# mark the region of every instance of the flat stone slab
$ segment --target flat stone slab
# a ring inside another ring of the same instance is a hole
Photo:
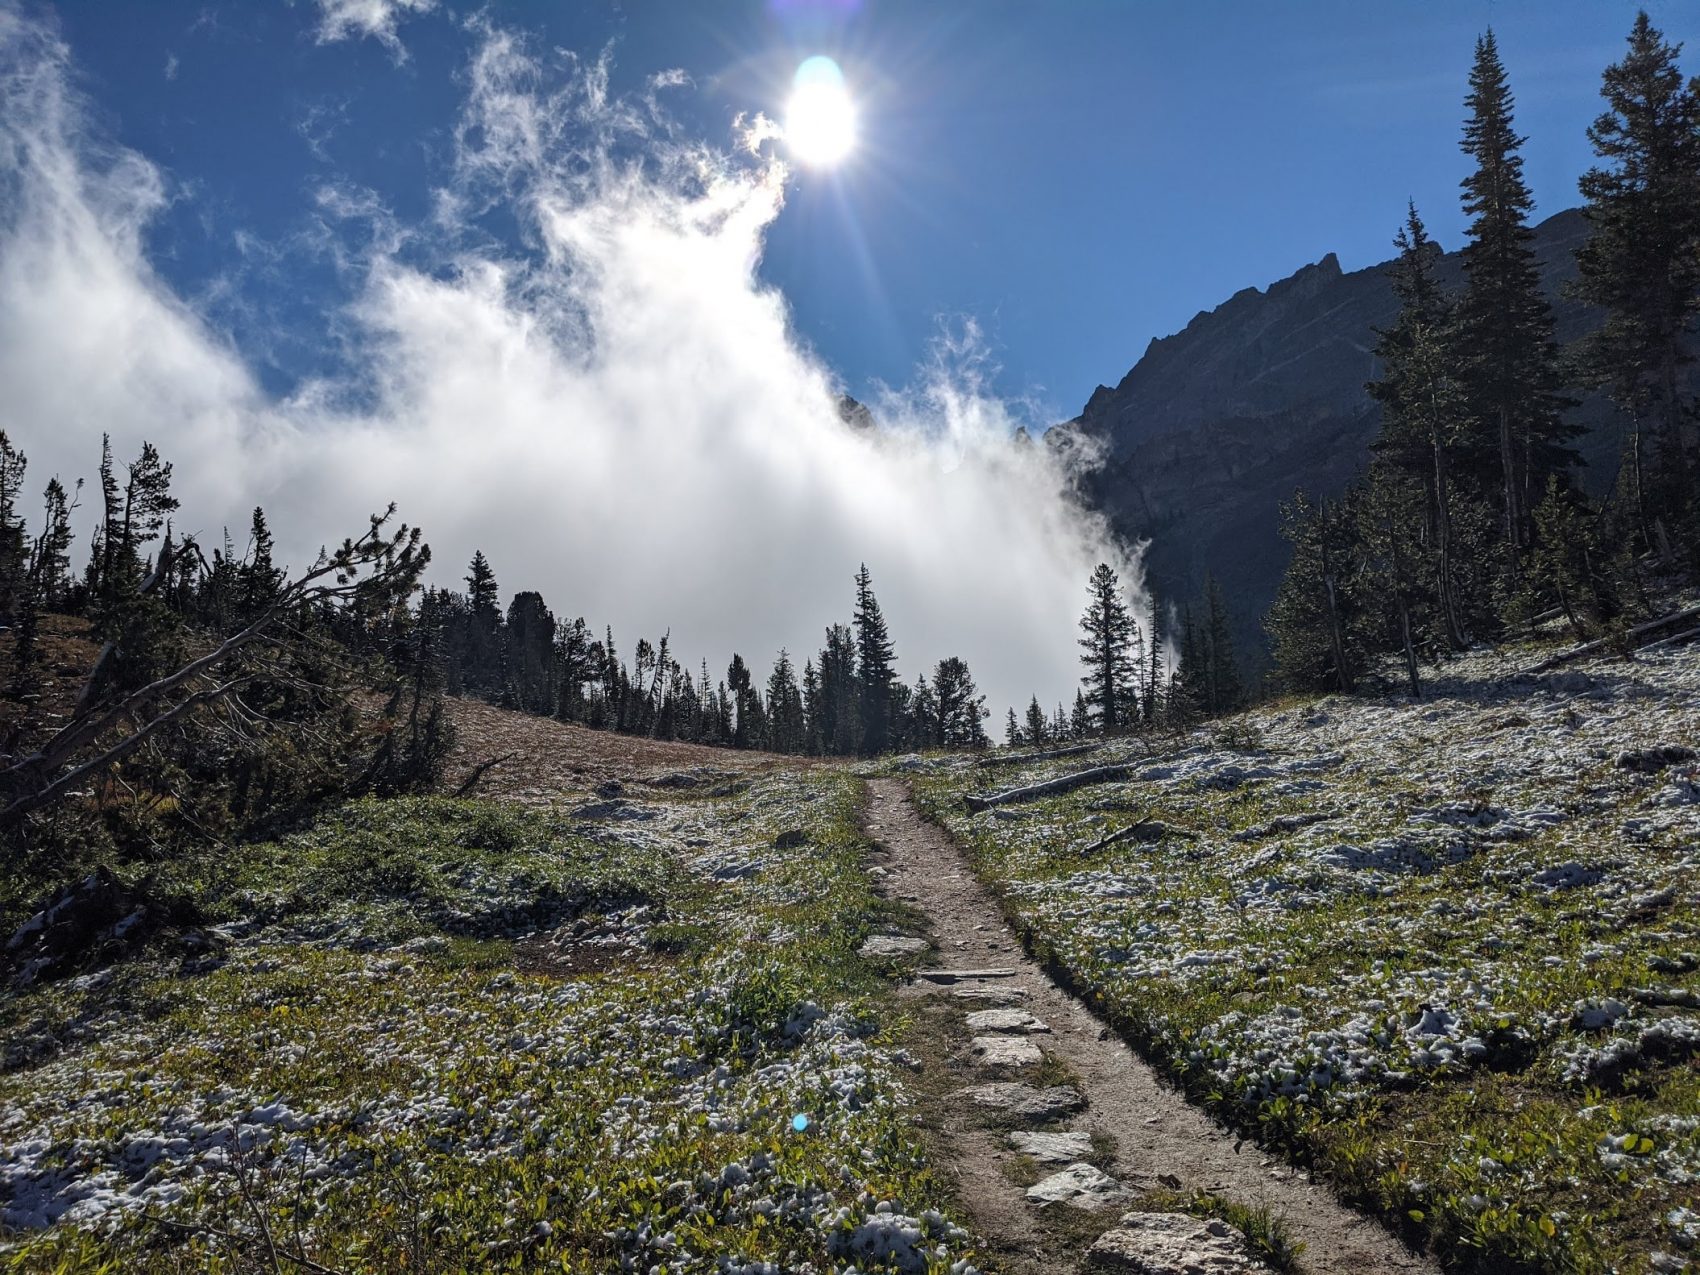
[[[867,939],[858,950],[858,955],[865,959],[916,957],[927,951],[930,945],[926,939],[896,935],[875,935]]]
[[[994,1008],[968,1014],[965,1022],[971,1031],[979,1033],[1038,1034],[1049,1033],[1049,1026],[1027,1011],[1013,1008]]]
[[[1119,1181],[1089,1163],[1077,1162],[1029,1188],[1026,1193],[1028,1201],[1044,1208],[1059,1203],[1087,1211],[1095,1211],[1124,1205],[1133,1199],[1133,1193]]]
[[[1009,1134],[1007,1140],[1012,1149],[1028,1156],[1041,1163],[1074,1163],[1091,1154],[1092,1148],[1090,1135],[1082,1131],[1014,1131]]]
[[[1004,1035],[987,1035],[974,1037],[970,1045],[970,1056],[978,1067],[1021,1067],[1035,1065],[1042,1061],[1043,1055],[1038,1045],[1025,1037]]]
[[[1087,1265],[1089,1270],[1127,1273],[1131,1275],[1272,1275],[1269,1267],[1252,1257],[1242,1232],[1220,1219],[1203,1219],[1183,1214],[1134,1212],[1123,1215],[1117,1227],[1101,1235],[1087,1251]]]
[[[950,994],[954,998],[967,1001],[973,1001],[996,1006],[1010,1006],[1027,997],[1028,993],[1025,989],[1014,987],[965,987],[953,989]]]
[[[956,1094],[979,1106],[995,1110],[1019,1119],[1040,1122],[1059,1118],[1082,1110],[1086,1104],[1082,1095],[1071,1086],[1057,1086],[1041,1089],[1017,1082],[998,1082],[965,1088]]]

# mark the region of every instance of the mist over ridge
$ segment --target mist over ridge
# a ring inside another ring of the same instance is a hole
[[[877,431],[850,430],[838,415],[839,383],[791,330],[785,298],[756,277],[766,232],[783,210],[787,174],[763,119],[743,121],[725,149],[682,136],[665,109],[666,93],[691,90],[665,74],[633,99],[610,93],[607,63],[539,53],[514,32],[479,24],[451,159],[424,223],[401,222],[373,191],[327,182],[312,194],[327,251],[358,280],[354,304],[326,321],[346,328],[347,373],[270,395],[228,335],[164,282],[149,259],[148,226],[174,196],[174,177],[146,156],[115,146],[91,120],[69,51],[53,29],[0,9],[0,379],[11,388],[9,427],[30,460],[31,483],[93,476],[104,431],[122,460],[150,439],[174,465],[185,529],[212,543],[263,504],[290,560],[299,562],[394,499],[434,546],[434,582],[455,587],[474,548],[487,553],[506,595],[535,588],[559,616],[611,625],[623,646],[671,630],[674,650],[692,667],[704,656],[715,673],[735,649],[759,669],[784,645],[800,662],[850,609],[851,574],[866,561],[893,631],[905,681],[948,654],[966,658],[992,706],[1071,699],[1077,679],[1075,625],[1091,566],[1108,559],[1138,593],[1139,562],[1070,497],[1077,454],[1011,443],[1024,418],[985,391],[984,348],[971,321],[958,324],[904,386],[879,397]],[[478,222],[498,212],[524,227],[524,253],[496,249]]]

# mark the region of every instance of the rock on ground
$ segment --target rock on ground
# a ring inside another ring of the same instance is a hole
[[[867,939],[860,948],[858,953],[863,959],[884,958],[899,958],[919,955],[927,950],[930,945],[925,939],[893,935],[876,935]]]
[[[1095,1211],[1128,1203],[1132,1198],[1132,1192],[1119,1181],[1089,1163],[1077,1162],[1030,1187],[1026,1194],[1029,1201],[1042,1207],[1060,1203],[1088,1211]]]
[[[1026,1037],[999,1035],[974,1036],[970,1046],[970,1053],[975,1065],[988,1068],[1007,1067],[1016,1068],[1040,1064],[1044,1057],[1039,1047]]]
[[[1010,1008],[995,1008],[967,1014],[966,1023],[971,1031],[978,1033],[1023,1033],[1034,1034],[1049,1033],[1050,1027],[1027,1011]]]
[[[1096,1239],[1086,1255],[1089,1270],[1127,1272],[1133,1275],[1270,1275],[1270,1268],[1252,1257],[1243,1233],[1220,1219],[1200,1219],[1182,1213],[1125,1213],[1117,1226]]]
[[[997,1006],[1008,1006],[1014,1004],[1028,996],[1028,992],[1021,988],[987,987],[966,987],[952,990],[950,994],[956,999],[979,1002]]]
[[[1091,1153],[1091,1139],[1088,1133],[1081,1131],[1016,1131],[1009,1134],[1008,1143],[1012,1149],[1042,1163],[1071,1163],[1079,1161]]]
[[[999,1082],[965,1088],[956,1094],[980,1106],[994,1109],[1015,1118],[1036,1121],[1047,1121],[1077,1112],[1086,1105],[1079,1091],[1070,1086],[1058,1086],[1042,1089],[1016,1082]]]

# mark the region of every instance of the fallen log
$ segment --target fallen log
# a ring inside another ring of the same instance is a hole
[[[1031,785],[981,797],[969,795],[963,798],[968,813],[977,813],[996,806],[1034,800],[1071,791],[1085,786],[1122,781],[1130,777],[1136,768],[1147,764],[1149,758],[1142,758],[1137,761],[1104,766],[1074,773]]]
[[[1101,741],[1051,750],[1001,756],[990,756],[979,759],[976,765],[982,768],[1019,765],[1094,752],[1103,746]]]
[[[1534,676],[1565,664],[1611,649],[1620,639],[1616,634],[1577,646],[1520,671],[1517,676]],[[1700,619],[1700,605],[1673,613],[1628,629],[1623,637],[1631,640],[1633,650],[1649,644],[1633,640],[1645,634],[1656,633],[1673,625]]]
[[[1700,638],[1700,628],[1688,630],[1670,637],[1649,643],[1637,649],[1644,651],[1648,651],[1682,645]]]
[[[1080,854],[1084,857],[1129,840],[1151,840],[1160,838],[1152,835],[1155,828],[1167,829],[1167,825],[1146,820],[1141,811],[1141,817],[1130,824],[1101,838],[1083,849]]]

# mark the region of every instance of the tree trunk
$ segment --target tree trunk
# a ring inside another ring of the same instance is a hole
[[[1421,698],[1421,689],[1417,659],[1412,639],[1409,606],[1405,595],[1402,590],[1399,595],[1399,605],[1403,644],[1406,661],[1408,679],[1412,697]]]
[[[1463,650],[1465,642],[1453,588],[1451,517],[1445,447],[1437,436],[1433,442],[1439,587],[1442,620],[1448,645],[1455,652]]]
[[[1509,564],[1513,581],[1520,577],[1520,561],[1522,520],[1515,460],[1515,443],[1509,409],[1502,404],[1499,410],[1500,453],[1504,479],[1505,523]]]

